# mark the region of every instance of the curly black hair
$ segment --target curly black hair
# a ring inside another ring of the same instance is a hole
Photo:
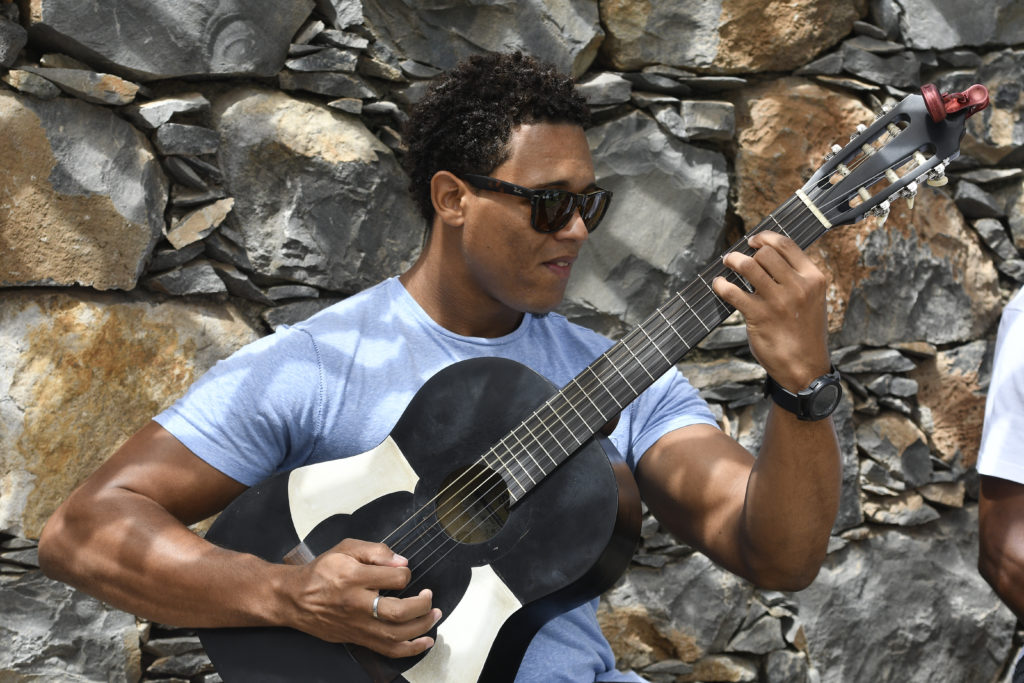
[[[590,110],[584,98],[575,91],[573,79],[556,68],[518,52],[472,56],[438,78],[424,97],[413,106],[403,135],[408,149],[402,165],[410,178],[409,189],[429,227],[435,214],[430,195],[430,181],[438,171],[446,170],[458,175],[467,173],[487,175],[509,157],[508,143],[514,129],[519,125],[539,122],[570,123],[586,127],[590,121]]]

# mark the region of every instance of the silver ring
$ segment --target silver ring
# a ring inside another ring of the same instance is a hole
[[[381,595],[377,595],[374,599],[372,605],[372,616],[376,619],[380,619],[378,612],[378,605],[381,599]]]

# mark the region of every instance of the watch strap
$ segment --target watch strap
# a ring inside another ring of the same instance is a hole
[[[771,397],[776,404],[797,416],[800,420],[813,421],[823,419],[831,415],[839,403],[842,393],[839,371],[832,365],[829,372],[817,378],[806,388],[797,393],[793,393],[782,386],[767,374],[763,391],[765,397]],[[813,400],[818,392],[834,386],[835,398],[827,410],[816,413],[811,410]]]

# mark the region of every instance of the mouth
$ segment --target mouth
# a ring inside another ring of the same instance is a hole
[[[556,274],[563,277],[568,277],[571,271],[575,258],[576,257],[559,257],[546,262],[543,265]]]

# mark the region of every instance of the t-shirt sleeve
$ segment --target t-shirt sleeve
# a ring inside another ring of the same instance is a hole
[[[640,395],[629,408],[633,413],[627,425],[620,425],[630,433],[619,435],[619,428],[612,434],[612,441],[634,472],[641,457],[655,442],[670,431],[695,424],[708,424],[717,427],[717,423],[707,403],[676,368],[672,368]]]
[[[293,328],[280,328],[277,332],[254,342],[218,363],[193,384],[184,396],[154,419],[199,457],[231,478],[250,486],[279,471],[290,469],[302,463],[315,449],[320,435],[324,382],[316,347],[308,332]]]
[[[1024,316],[1018,308],[1007,309],[1001,322],[996,356],[987,398],[982,440],[977,467],[981,474],[1007,479],[1024,484],[1024,378]]]

